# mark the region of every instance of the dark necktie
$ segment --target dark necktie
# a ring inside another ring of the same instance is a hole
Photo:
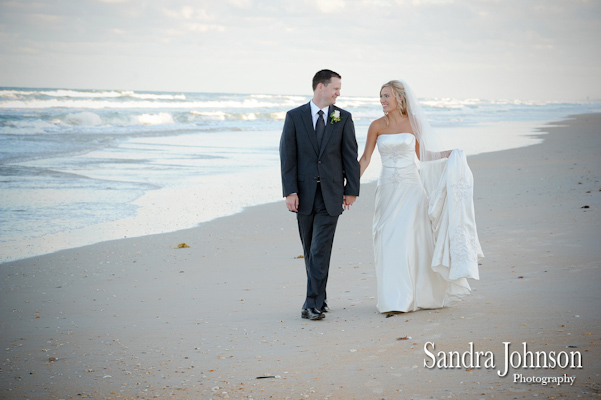
[[[315,133],[316,131],[316,136],[319,148],[321,148],[323,138],[325,130],[325,123],[323,117],[324,112],[321,109],[318,113],[318,118],[316,124]]]

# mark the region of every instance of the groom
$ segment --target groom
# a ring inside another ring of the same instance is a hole
[[[303,246],[307,278],[307,293],[301,316],[306,319],[317,320],[324,318],[329,309],[326,303],[326,289],[331,253],[337,221],[344,208],[349,209],[359,194],[360,168],[357,160],[358,152],[354,126],[350,113],[334,106],[341,89],[341,76],[330,70],[320,70],[313,78],[313,99],[308,103],[287,112],[280,143],[280,151],[283,192],[288,210],[296,213],[301,241]]]

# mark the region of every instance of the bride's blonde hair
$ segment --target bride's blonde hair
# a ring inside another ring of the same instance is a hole
[[[401,114],[408,117],[407,105],[407,101],[405,89],[403,85],[400,81],[396,80],[392,80],[382,85],[380,92],[386,87],[392,88],[393,93],[397,102],[397,106]],[[389,121],[386,113],[385,117],[388,125]]]

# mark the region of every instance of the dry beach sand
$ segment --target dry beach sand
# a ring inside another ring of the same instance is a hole
[[[191,399],[462,399],[599,398],[601,394],[601,290],[601,156],[601,114],[592,114],[543,126],[545,142],[529,147],[469,157],[475,180],[475,206],[480,238],[486,257],[480,262],[481,281],[472,281],[473,294],[447,308],[395,315],[389,318],[375,311],[375,276],[371,243],[374,184],[363,185],[360,199],[339,220],[328,289],[331,311],[323,321],[309,321],[299,318],[305,287],[305,273],[295,219],[282,202],[254,207],[237,215],[208,222],[196,228],[173,233],[113,241],[0,265],[0,326],[1,332],[0,399],[139,399],[162,398]],[[579,352],[582,356],[582,369],[511,369],[507,377],[498,377],[497,370],[504,368],[503,342],[511,342],[511,351],[521,351],[523,341],[530,351]],[[472,341],[475,350],[494,353],[495,368],[424,368],[424,344],[434,341],[437,351],[467,352]],[[574,384],[513,383],[514,372],[530,377],[576,376]],[[191,247],[175,249],[183,241]]]

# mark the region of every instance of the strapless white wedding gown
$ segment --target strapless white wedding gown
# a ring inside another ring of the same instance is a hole
[[[424,185],[420,176],[419,161],[415,153],[416,139],[410,132],[377,136],[377,145],[382,161],[382,170],[377,184],[373,225],[373,236],[377,282],[377,308],[379,312],[401,311],[406,312],[421,309],[440,308],[448,304],[452,297],[469,293],[469,286],[464,278],[457,280],[449,279],[431,267],[435,246],[435,238],[428,213],[429,201]]]

